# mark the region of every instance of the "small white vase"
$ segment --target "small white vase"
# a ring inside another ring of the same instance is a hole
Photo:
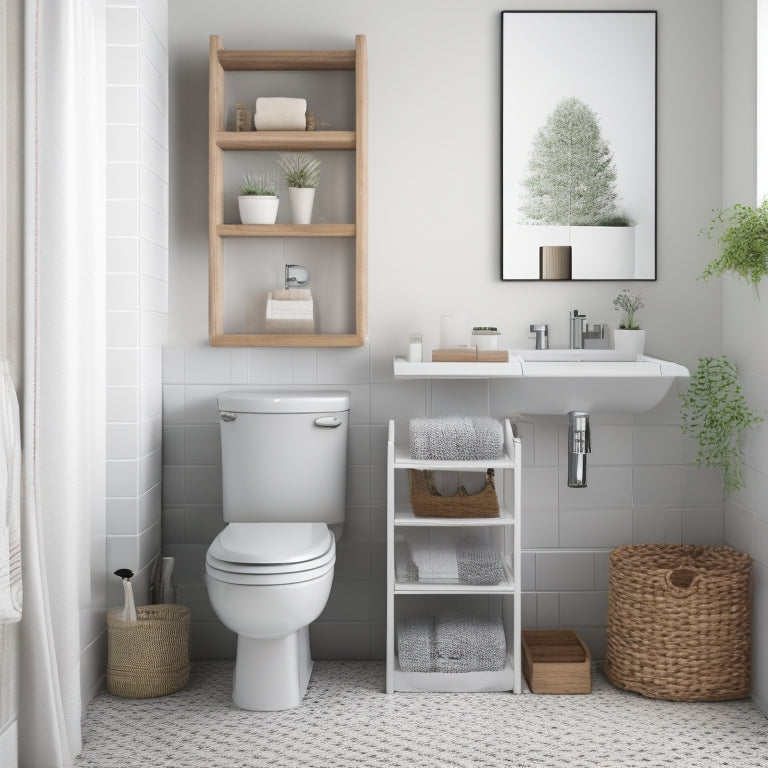
[[[310,224],[311,222],[313,205],[315,193],[315,188],[298,188],[288,187],[292,220],[294,224]]]
[[[642,355],[644,350],[646,331],[641,329],[629,330],[631,329],[614,329],[614,347],[616,351],[626,355],[628,359],[634,360],[637,355]]]
[[[238,197],[239,210],[242,224],[274,224],[276,221],[279,203],[279,196],[242,195]]]

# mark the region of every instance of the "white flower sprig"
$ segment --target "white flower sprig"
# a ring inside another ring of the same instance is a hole
[[[624,289],[613,301],[615,309],[624,313],[621,320],[619,327],[623,329],[637,329],[640,327],[635,322],[635,315],[640,309],[644,307],[644,302],[640,294],[631,294],[628,289]]]

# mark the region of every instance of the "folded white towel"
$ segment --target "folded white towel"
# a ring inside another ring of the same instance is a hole
[[[459,577],[456,545],[451,534],[434,529],[430,531],[429,541],[410,541],[412,560],[418,571],[418,581],[447,580],[458,582]]]
[[[306,130],[306,99],[282,97],[259,97],[256,101],[256,106],[254,118],[254,124],[257,131],[276,130]]]
[[[307,299],[298,300],[288,299],[275,299],[273,292],[268,292],[266,315],[267,319],[298,319],[309,320],[313,319],[314,313],[314,306],[311,296]]]
[[[287,289],[278,289],[272,292],[271,299],[276,300],[311,301],[312,297],[311,290],[304,288],[289,288]]]
[[[265,317],[265,328],[268,333],[315,333],[314,304],[309,289],[291,289],[277,291],[268,293]],[[276,299],[275,295],[283,295],[301,293],[303,298],[297,300],[291,299]]]
[[[18,622],[21,617],[22,602],[20,510],[21,506],[21,446],[18,402],[7,361],[0,360],[0,505],[0,582],[0,624]]]

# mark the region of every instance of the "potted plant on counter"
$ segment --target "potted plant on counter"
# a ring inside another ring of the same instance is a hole
[[[238,200],[240,215],[243,224],[275,224],[277,216],[279,201],[277,176],[273,173],[246,173],[243,177],[243,182]]]
[[[298,224],[310,224],[311,220],[315,191],[319,183],[319,175],[321,168],[321,161],[313,155],[302,153],[285,153],[280,155],[277,162],[282,170],[285,181],[288,187],[293,223]]]
[[[623,289],[619,295],[614,298],[613,303],[615,309],[622,312],[619,328],[614,330],[614,346],[616,350],[625,353],[632,359],[643,353],[645,341],[645,330],[640,329],[636,321],[636,314],[645,305],[640,293],[633,294],[627,289]]]
[[[737,204],[723,210],[716,210],[710,225],[699,232],[709,239],[717,232],[721,254],[706,267],[700,278],[705,279],[730,271],[753,286],[756,297],[759,298],[758,287],[761,279],[768,274],[768,198],[758,208]]]

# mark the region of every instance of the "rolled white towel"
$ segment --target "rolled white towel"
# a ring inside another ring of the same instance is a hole
[[[254,124],[257,131],[276,130],[306,130],[306,99],[283,97],[259,97],[256,101],[256,106],[254,118]]]

